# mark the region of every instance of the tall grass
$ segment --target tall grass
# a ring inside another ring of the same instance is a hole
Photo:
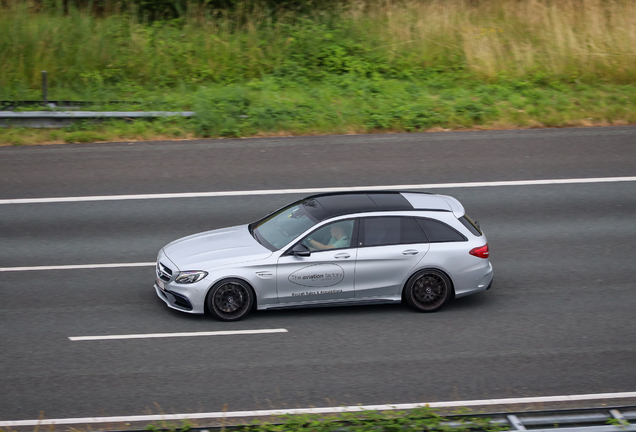
[[[411,50],[430,64],[435,59],[434,54],[441,55],[456,65],[464,65],[471,73],[493,80],[502,75],[522,77],[534,74],[592,79],[596,78],[617,82],[633,82],[636,77],[636,1],[578,0],[558,0],[552,1],[530,0],[510,0],[478,1],[476,6],[471,6],[472,2],[452,0],[447,1],[419,2],[415,1],[396,6],[388,4],[372,9],[368,17],[357,13],[356,20],[370,19],[376,23],[388,22],[384,34],[393,44],[402,43],[401,51]]]
[[[501,78],[560,80],[617,83],[636,83],[636,0],[455,0],[353,1],[342,6],[340,10],[317,11],[309,15],[267,10],[247,3],[231,13],[191,7],[176,21],[147,23],[133,11],[113,11],[98,17],[84,11],[72,10],[66,16],[58,9],[38,10],[29,1],[5,0],[0,12],[0,86],[6,89],[39,88],[41,70],[48,70],[51,86],[78,88],[122,87],[160,88],[211,82],[246,82],[272,75],[292,81],[322,80],[334,75],[402,78],[448,70],[461,71],[479,80],[496,81]]]

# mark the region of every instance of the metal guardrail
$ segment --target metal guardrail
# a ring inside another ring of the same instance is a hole
[[[453,420],[445,424],[451,426],[461,424],[456,420],[464,420],[464,425],[472,418],[478,417],[490,419],[491,424],[501,426],[508,427],[510,431],[521,431],[544,432],[553,431],[557,428],[559,432],[583,431],[588,432],[607,432],[636,431],[636,424],[629,424],[636,419],[636,406],[630,406],[626,407],[598,408],[540,411],[506,413],[474,414],[446,417]]]
[[[83,106],[111,104],[134,104],[139,102],[131,101],[110,101],[106,102],[102,101],[79,101],[49,100],[48,97],[48,71],[42,71],[42,100],[37,100],[15,101],[0,100],[0,111],[12,111],[17,108],[24,106],[42,106],[51,108],[70,109],[78,109]]]
[[[169,111],[129,111],[125,112],[113,111],[109,112],[95,111],[26,111],[22,112],[4,111],[0,111],[0,127],[20,126],[38,128],[57,128],[67,126],[78,120],[98,120],[118,118],[121,119],[129,119],[167,117],[175,116],[184,117],[190,117],[195,115],[196,113],[192,111],[175,112]]]
[[[9,127],[13,126],[39,128],[57,128],[70,125],[78,120],[100,120],[112,118],[119,118],[128,119],[166,117],[175,116],[190,117],[196,114],[195,112],[145,111],[111,112],[103,111],[71,111],[93,106],[106,105],[139,104],[134,101],[82,101],[48,100],[48,71],[42,71],[42,100],[9,101],[5,100],[0,101],[0,127]],[[24,111],[14,112],[15,109],[22,107],[34,107],[38,105],[53,111]]]
[[[48,100],[48,71],[42,71],[42,100],[10,101],[6,100],[0,101],[0,127],[7,127],[56,128],[68,126],[79,120],[96,121],[117,118],[131,120],[142,118],[173,117],[192,117],[197,113],[190,111],[177,112],[165,111],[129,111],[125,112],[111,111],[71,111],[93,106],[106,105],[139,104],[134,101],[82,101]],[[53,111],[24,111],[14,112],[15,108],[26,107],[34,107],[38,105]],[[243,119],[248,116],[238,116]]]
[[[13,100],[0,100],[0,111],[13,111],[19,108],[28,107],[47,107],[52,109],[71,110],[78,110],[85,107],[111,105],[121,105],[125,104],[134,105],[140,105],[143,103],[139,101],[82,101],[60,100],[23,100],[19,101]]]

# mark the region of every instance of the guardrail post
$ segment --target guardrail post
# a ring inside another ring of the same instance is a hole
[[[42,89],[43,105],[47,107],[48,102],[47,73],[47,71],[42,71]]]
[[[618,409],[612,409],[609,411],[613,418],[617,420],[621,423],[622,426],[629,426],[630,424],[623,415]]]
[[[521,421],[516,415],[507,415],[507,418],[510,423],[516,431],[524,431],[528,430],[526,428]]]

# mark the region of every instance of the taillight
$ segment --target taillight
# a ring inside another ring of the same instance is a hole
[[[483,246],[474,248],[468,253],[479,258],[481,258],[485,259],[489,257],[489,252],[488,243]]]

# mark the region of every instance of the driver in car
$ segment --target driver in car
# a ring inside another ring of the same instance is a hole
[[[333,249],[349,247],[350,243],[350,239],[345,230],[345,227],[343,223],[334,223],[330,228],[331,238],[327,245],[310,238],[307,239],[307,245],[311,247],[311,248],[323,250],[328,249]]]

